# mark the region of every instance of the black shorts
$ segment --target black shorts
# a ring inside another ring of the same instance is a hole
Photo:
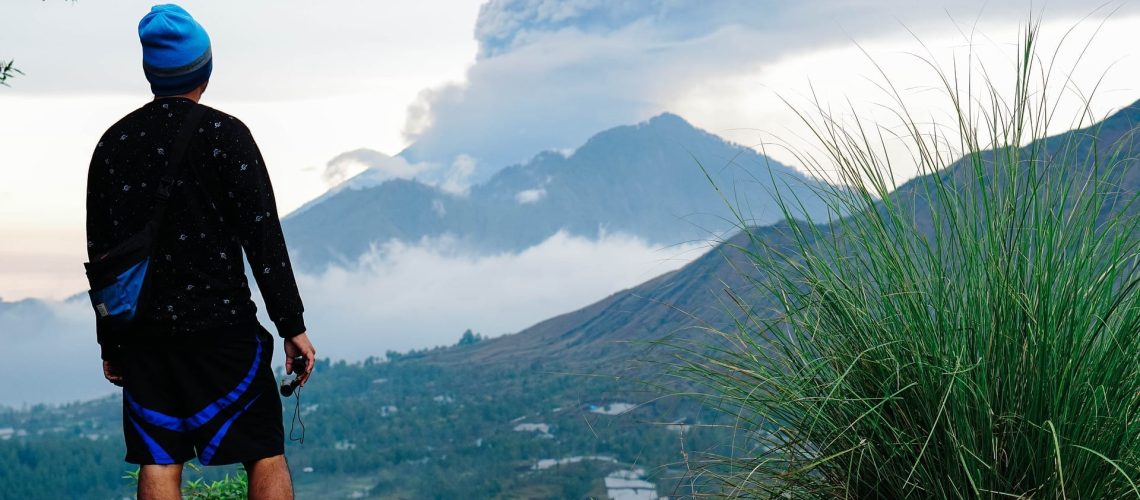
[[[251,461],[283,454],[282,408],[271,366],[273,354],[273,337],[259,324],[254,323],[201,336],[195,335],[176,339],[164,338],[151,342],[136,342],[126,346],[119,367],[123,376],[123,425],[127,451],[125,461],[135,464],[166,464],[183,463],[196,456],[202,465],[220,465]]]

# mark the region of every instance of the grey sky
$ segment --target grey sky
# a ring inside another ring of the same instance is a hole
[[[697,125],[750,145],[757,139],[741,130],[779,131],[794,121],[774,94],[802,94],[809,79],[828,99],[863,98],[867,92],[853,84],[872,69],[852,63],[863,58],[851,41],[855,39],[877,55],[916,48],[904,26],[937,46],[963,45],[957,33],[979,19],[983,33],[998,44],[1012,42],[1034,4],[1025,0],[984,1],[816,0],[808,3],[771,0],[648,0],[628,3],[596,0],[428,0],[413,2],[262,0],[226,2],[184,1],[185,6],[208,28],[215,45],[215,74],[205,101],[240,117],[251,127],[268,161],[281,210],[287,212],[322,194],[331,182],[358,173],[362,162],[329,165],[330,158],[365,147],[390,156],[413,146],[376,178],[416,175],[458,190],[508,164],[523,161],[542,150],[572,148],[603,128],[640,121],[663,111],[677,112]],[[147,99],[147,86],[141,74],[136,25],[152,2],[137,0],[64,2],[6,1],[0,9],[0,58],[14,58],[26,72],[0,91],[0,132],[5,164],[0,177],[0,298],[63,297],[82,289],[83,199],[86,164],[94,141],[109,124]],[[1089,54],[1101,68],[1115,62],[1121,78],[1107,80],[1103,110],[1132,102],[1139,71],[1129,55],[1138,21],[1134,2],[1102,5],[1101,13],[1121,7],[1106,28],[1110,35]],[[1098,7],[1079,0],[1055,0],[1036,10],[1051,21],[1053,35]],[[889,69],[903,82],[916,65],[908,60]]]
[[[471,18],[480,0],[430,0],[411,2],[260,0],[229,2],[178,1],[207,29],[215,49],[215,81],[210,92],[214,99],[288,100],[364,91],[381,79],[400,79],[432,71],[433,59],[471,37]],[[141,73],[141,52],[137,36],[137,23],[155,1],[124,0],[114,1],[5,1],[0,18],[0,57],[16,60],[27,75],[16,81],[10,92],[21,94],[77,94],[88,97],[104,94],[140,96],[149,90]]]
[[[330,158],[363,146],[387,152],[398,152],[405,144],[401,131],[407,106],[422,88],[460,79],[478,49],[471,33],[480,0],[426,0],[414,2],[259,0],[224,2],[198,0],[181,2],[209,31],[214,46],[215,70],[205,102],[238,116],[250,126],[266,157],[281,210],[288,212],[327,189],[320,170]],[[10,299],[32,296],[63,297],[82,289],[84,181],[93,143],[109,125],[150,98],[142,72],[136,24],[154,2],[141,0],[19,1],[0,2],[0,59],[14,59],[25,74],[10,81],[11,88],[0,88],[0,137],[4,166],[0,171],[0,286],[0,298]],[[60,263],[72,263],[66,273]]]
[[[507,164],[523,161],[541,149],[571,147],[600,129],[638,121],[670,108],[681,94],[700,83],[758,72],[766,65],[800,54],[839,46],[908,37],[906,28],[925,38],[956,30],[955,22],[967,30],[980,15],[989,26],[1027,21],[1031,2],[967,0],[928,2],[893,0],[816,0],[804,3],[775,0],[734,0],[609,2],[600,0],[492,0],[481,7],[475,29],[480,53],[463,83],[440,86],[425,92],[408,116],[409,160],[448,163],[461,154],[474,158],[478,165],[476,180]],[[1051,19],[1073,19],[1092,13],[1097,7],[1081,0],[1061,0],[1035,10]],[[1126,4],[1120,16],[1134,10]]]

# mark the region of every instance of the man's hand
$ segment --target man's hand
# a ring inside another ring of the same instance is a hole
[[[113,384],[121,387],[123,384],[123,378],[121,372],[115,365],[108,361],[104,360],[102,363],[104,377]]]
[[[285,367],[286,373],[294,373],[293,368],[293,358],[300,355],[304,355],[308,360],[304,373],[298,373],[298,378],[302,387],[306,384],[315,364],[316,358],[316,351],[309,339],[306,332],[288,339],[284,340],[284,350],[286,355],[285,362]]]

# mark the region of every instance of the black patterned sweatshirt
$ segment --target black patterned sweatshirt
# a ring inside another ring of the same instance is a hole
[[[207,107],[186,149],[183,163],[159,230],[152,257],[149,296],[136,317],[139,332],[148,335],[206,335],[256,321],[256,310],[247,281],[242,256],[243,249],[279,336],[288,338],[305,332],[302,305],[288,255],[266,166],[250,131],[242,122],[227,114]],[[100,255],[144,228],[155,206],[154,192],[178,131],[193,102],[184,98],[162,98],[150,102],[117,122],[102,136],[94,151],[88,173],[87,198],[87,248],[89,257]],[[111,346],[100,336],[104,358],[110,357]]]

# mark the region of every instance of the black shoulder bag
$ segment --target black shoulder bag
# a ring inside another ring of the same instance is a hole
[[[129,330],[146,297],[149,286],[148,272],[156,239],[190,139],[205,110],[204,106],[194,104],[182,124],[176,137],[171,154],[155,191],[155,207],[151,218],[142,230],[91,261],[84,264],[90,287],[89,294],[96,316],[97,335],[100,343],[105,349],[120,343],[123,335]]]

